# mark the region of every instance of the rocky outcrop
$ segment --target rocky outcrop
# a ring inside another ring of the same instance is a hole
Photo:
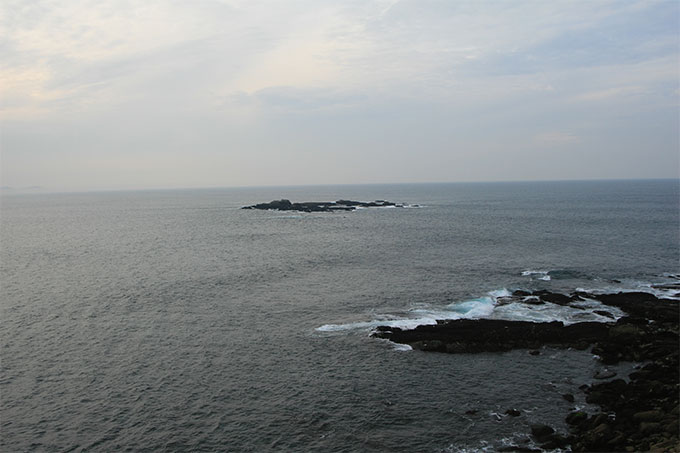
[[[366,202],[347,200],[340,200],[333,202],[303,202],[293,203],[289,200],[285,199],[275,200],[269,203],[263,203],[250,206],[245,206],[241,209],[275,210],[284,211],[317,212],[351,211],[360,207],[364,208],[377,207],[404,207],[407,205],[390,202],[383,200],[378,200],[371,202]]]
[[[385,338],[394,342],[408,344],[415,349],[430,351],[454,353],[471,353],[508,351],[514,349],[535,349],[545,345],[583,349],[596,342],[607,338],[609,328],[607,324],[596,322],[585,322],[565,326],[562,322],[538,323],[526,321],[514,321],[483,319],[462,319],[440,322],[435,325],[425,325],[409,330],[385,326],[377,328],[373,335],[380,338]]]
[[[450,353],[467,353],[505,351],[518,348],[536,350],[542,346],[585,349],[592,345],[592,350],[603,364],[614,364],[620,361],[629,361],[645,363],[625,380],[620,378],[579,387],[586,393],[586,402],[600,406],[602,412],[592,415],[578,411],[567,414],[566,421],[572,431],[565,436],[544,425],[531,425],[532,437],[545,450],[569,447],[574,451],[647,451],[672,452],[680,451],[678,436],[679,425],[680,365],[679,361],[680,343],[679,329],[680,305],[676,300],[659,299],[648,293],[624,293],[600,295],[577,293],[568,296],[544,291],[532,293],[518,291],[505,302],[521,300],[525,303],[539,304],[548,302],[564,305],[587,298],[600,300],[604,304],[619,308],[628,314],[616,322],[606,323],[583,322],[566,326],[558,322],[544,323],[492,320],[454,320],[408,330],[383,326],[376,329],[373,336],[411,345],[414,349]],[[616,374],[605,369],[595,377],[599,379],[612,379]],[[567,393],[564,397],[567,401],[574,401],[573,395]]]

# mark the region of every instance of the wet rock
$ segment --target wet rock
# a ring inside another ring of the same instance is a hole
[[[558,433],[553,434],[548,436],[548,440],[541,444],[541,450],[553,450],[563,448],[570,444],[572,440],[568,437],[566,437]]]
[[[562,397],[565,400],[571,403],[572,403],[576,400],[575,399],[573,394],[563,394]]]
[[[634,338],[645,334],[644,330],[640,327],[632,324],[625,324],[621,325],[617,325],[613,327],[609,331],[609,337],[624,340],[630,340]]]
[[[505,414],[513,417],[517,417],[521,415],[521,413],[519,410],[515,409],[509,409],[505,411]]]
[[[643,435],[647,435],[659,432],[661,431],[661,424],[657,422],[643,422],[641,423],[640,424],[640,431]]]
[[[588,419],[588,415],[584,412],[580,411],[574,411],[576,412],[571,412],[566,418],[566,422],[571,425],[577,425],[582,423]]]
[[[594,376],[595,379],[600,379],[600,380],[604,379],[608,379],[616,376],[617,374],[615,371],[607,369],[603,369],[596,372]]]
[[[662,419],[664,415],[661,411],[657,410],[650,410],[646,411],[638,412],[633,415],[633,419],[640,422],[651,422],[658,421]]]
[[[415,349],[453,353],[469,353],[506,351],[514,349],[534,349],[546,345],[562,347],[584,348],[589,344],[606,339],[609,327],[605,323],[585,322],[565,326],[560,322],[541,323],[484,319],[460,319],[438,323],[438,325],[423,325],[410,330],[402,330],[392,329],[391,333],[387,328],[378,328],[372,335],[379,338],[385,338],[394,342],[408,344]]]
[[[596,314],[612,319],[615,319],[615,316],[611,313],[607,311],[601,310],[594,310],[593,312]]]
[[[679,433],[680,429],[680,423],[678,423],[678,421],[677,417],[675,418],[670,418],[670,420],[666,419],[668,420],[664,426],[664,432],[671,436],[673,436],[677,437]]]
[[[582,443],[588,445],[591,450],[599,451],[606,447],[614,436],[611,427],[606,423],[601,423],[584,433],[582,440]]]
[[[534,424],[530,426],[532,436],[539,442],[545,442],[549,440],[551,435],[555,433],[555,430],[551,427],[547,425],[541,424]]]
[[[550,291],[541,290],[543,291],[536,291],[531,295],[537,296],[543,301],[552,303],[560,305],[568,305],[573,301],[571,297],[563,294],[548,292]]]
[[[628,315],[649,320],[664,322],[677,322],[680,311],[680,306],[677,302],[658,298],[652,294],[641,292],[621,292],[616,294],[611,294],[593,295],[594,298],[608,305],[617,307],[625,311]]]
[[[542,450],[538,449],[534,449],[529,447],[510,445],[511,446],[502,447],[497,450],[497,451],[502,452],[516,452],[537,453],[542,452]]]
[[[661,452],[676,452],[680,449],[676,439],[663,438],[663,439],[651,445],[650,446],[650,451]]]
[[[586,397],[586,402],[593,404],[605,404],[609,407],[613,407],[613,405],[617,405],[623,397],[624,392],[627,385],[625,381],[621,379],[617,379],[604,383],[591,386],[588,390],[588,394]]]

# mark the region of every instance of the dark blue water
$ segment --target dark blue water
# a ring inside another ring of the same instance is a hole
[[[521,307],[495,309],[495,300],[504,290],[546,288],[554,290],[645,290],[672,295],[649,285],[679,280],[679,181],[629,181],[312,187],[2,196],[0,222],[2,319],[0,445],[1,451],[474,451],[525,442],[529,424],[541,420],[564,430],[563,417],[572,406],[560,394],[576,393],[578,405],[585,405],[577,387],[591,379],[599,364],[586,352],[552,350],[536,357],[519,350],[506,354],[444,355],[399,350],[392,343],[368,338],[372,326],[381,322],[418,322],[436,315],[575,320],[563,311],[530,312]],[[353,212],[307,214],[241,210],[240,206],[286,197],[295,201],[384,199],[415,204],[421,208],[366,209]],[[520,418],[502,416],[508,407],[522,410]]]

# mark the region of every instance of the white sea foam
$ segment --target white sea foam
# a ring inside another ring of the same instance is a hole
[[[485,297],[450,304],[444,307],[433,307],[428,305],[415,307],[400,315],[384,315],[375,320],[338,324],[326,324],[314,329],[320,332],[336,332],[356,330],[372,330],[380,326],[396,327],[403,329],[412,329],[420,325],[434,325],[439,320],[472,319],[488,318],[493,312],[498,298],[511,296],[507,288],[489,292]]]
[[[659,298],[671,299],[676,300],[680,300],[680,281],[675,274],[668,274],[664,276],[664,281],[652,282],[648,282],[636,280],[625,280],[618,282],[610,282],[610,284],[596,288],[577,288],[578,291],[594,294],[603,294],[623,292],[644,292],[649,293]]]
[[[420,325],[431,325],[436,324],[437,318],[429,316],[429,317],[399,319],[386,319],[340,324],[329,324],[323,325],[315,329],[316,331],[323,332],[335,332],[357,330],[369,330],[377,328],[379,326],[397,327],[403,329],[412,329]]]
[[[406,344],[392,343],[393,345],[393,349],[397,351],[412,351],[413,349],[410,345]]]
[[[626,314],[616,307],[606,306],[598,301],[590,300],[581,301],[572,303],[573,306],[564,306],[551,303],[546,303],[538,305],[519,303],[512,303],[496,307],[490,318],[515,321],[548,322],[559,321],[567,325],[579,322],[593,321],[594,322],[612,322]],[[600,311],[609,313],[611,317],[595,313],[595,311]]]
[[[550,281],[551,280],[551,276],[549,274],[550,271],[538,270],[526,270],[521,273],[522,276],[527,276],[540,280],[546,281]]]
[[[654,295],[659,298],[664,298],[671,299],[680,300],[680,287],[679,289],[680,282],[676,281],[671,284],[662,284],[640,283],[637,285],[638,291],[648,292]]]
[[[397,315],[384,314],[371,320],[337,324],[326,324],[315,329],[319,332],[338,332],[358,330],[370,331],[382,326],[406,329],[412,329],[420,325],[434,325],[439,321],[463,319],[492,319],[514,321],[547,322],[558,321],[567,325],[579,322],[612,322],[624,316],[625,312],[615,307],[609,306],[592,299],[572,302],[569,306],[560,305],[548,302],[536,304],[535,297],[530,296],[519,300],[515,299],[508,302],[513,293],[503,288],[488,293],[484,297],[452,303],[442,307],[437,307],[426,304],[421,304]],[[498,300],[505,298],[504,303],[499,304]]]
[[[488,293],[489,296],[495,299],[497,299],[503,297],[508,297],[512,295],[512,294],[508,289],[504,288],[496,290],[495,290]]]

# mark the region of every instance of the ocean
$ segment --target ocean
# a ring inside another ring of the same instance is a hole
[[[581,289],[593,292],[648,291],[664,297],[680,298],[664,285],[680,282],[680,183],[676,180],[626,181],[424,184],[143,191],[58,194],[3,194],[0,200],[0,293],[1,297],[0,452],[135,451],[206,451],[441,452],[492,451],[510,444],[531,445],[529,425],[540,421],[565,432],[564,417],[573,406],[589,409],[577,387],[590,381],[601,366],[588,351],[548,349],[536,357],[523,351],[454,355],[422,352],[370,337],[371,330],[381,324],[408,327],[441,319],[478,318],[579,321],[604,321],[595,304],[580,311],[558,306],[498,305],[498,298],[517,289],[569,292]],[[385,200],[409,204],[407,208],[367,208],[350,212],[308,213],[242,210],[242,206],[283,198],[294,201]],[[574,404],[562,399],[564,392],[576,395]],[[519,409],[520,417],[506,416],[507,409]]]

